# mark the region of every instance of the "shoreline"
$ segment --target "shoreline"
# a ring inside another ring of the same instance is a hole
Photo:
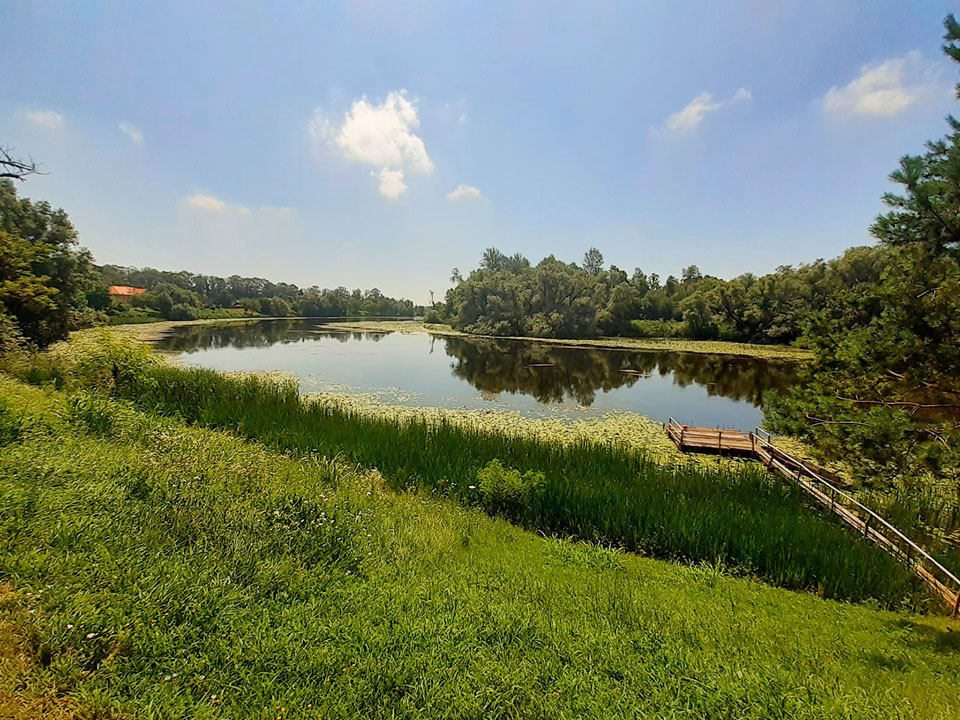
[[[337,322],[322,318],[291,317],[281,318],[255,317],[243,318],[218,318],[178,321],[164,321],[107,326],[112,331],[142,342],[155,342],[173,328],[183,326],[229,324],[279,320],[316,320],[319,326],[334,330],[412,334],[428,334],[441,337],[457,337],[475,339],[521,341],[575,348],[696,353],[789,362],[806,362],[814,356],[809,350],[781,345],[764,345],[727,341],[672,339],[674,338],[631,338],[619,337],[572,339],[481,335],[461,332],[446,324],[435,324],[414,320],[356,320]],[[92,329],[87,329],[79,332],[88,332]]]
[[[627,338],[619,337],[576,339],[542,338],[518,336],[497,336],[466,333],[454,329],[448,325],[426,323],[419,321],[372,321],[359,321],[322,323],[325,327],[366,332],[397,332],[405,334],[425,333],[437,336],[516,341],[556,345],[561,347],[648,351],[681,352],[723,355],[737,357],[796,362],[802,362],[812,359],[813,354],[807,350],[780,345],[763,345],[726,341],[691,340],[666,338]]]

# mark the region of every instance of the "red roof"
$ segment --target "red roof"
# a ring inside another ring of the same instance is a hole
[[[109,294],[115,296],[130,296],[139,295],[145,293],[147,289],[128,286],[110,286],[108,290]]]

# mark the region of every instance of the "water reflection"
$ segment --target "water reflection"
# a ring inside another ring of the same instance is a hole
[[[278,370],[296,374],[305,393],[328,388],[332,384],[363,393],[392,393],[406,404],[477,408],[496,406],[524,413],[625,410],[665,419],[672,415],[692,424],[719,425],[748,428],[763,421],[759,409],[764,391],[787,387],[796,381],[795,365],[748,358],[677,352],[655,352],[574,347],[525,341],[415,335],[395,333],[339,331],[310,320],[277,320],[219,325],[179,326],[157,344],[163,351],[184,353],[184,362],[222,370]]]
[[[543,403],[560,402],[569,397],[585,407],[593,405],[598,391],[607,392],[632,385],[655,374],[664,377],[672,375],[673,382],[680,387],[696,384],[706,388],[707,393],[759,405],[765,390],[787,388],[797,377],[790,363],[775,363],[728,356],[691,353],[623,351],[486,339],[446,338],[446,353],[457,360],[452,371],[480,390],[490,393],[508,392],[530,394]]]
[[[377,342],[389,333],[382,332],[334,331],[318,328],[313,321],[280,319],[268,321],[255,320],[224,325],[190,325],[177,327],[157,342],[156,346],[160,351],[178,353],[192,353],[198,351],[225,348],[243,349],[268,347],[277,344],[289,344],[324,338],[346,343],[352,340],[366,340]]]

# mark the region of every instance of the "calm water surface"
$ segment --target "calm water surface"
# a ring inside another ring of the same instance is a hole
[[[367,394],[380,401],[415,406],[513,410],[525,415],[578,418],[613,411],[637,412],[661,421],[671,416],[690,424],[748,429],[762,423],[760,401],[765,390],[787,387],[795,381],[795,364],[708,354],[563,347],[531,341],[449,338],[430,335],[330,330],[318,320],[264,320],[246,324],[179,326],[157,344],[161,350],[180,353],[185,364],[226,371],[281,371],[296,374],[303,392],[329,391]]]

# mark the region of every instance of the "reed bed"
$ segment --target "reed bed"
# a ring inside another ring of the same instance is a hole
[[[114,391],[142,408],[206,427],[231,430],[276,449],[299,455],[341,456],[364,467],[378,469],[395,490],[426,492],[483,508],[483,497],[477,486],[478,473],[495,461],[512,470],[542,474],[543,482],[522,501],[496,505],[496,513],[527,529],[609,545],[657,557],[692,562],[720,563],[786,588],[814,591],[825,597],[854,601],[871,600],[888,607],[921,602],[917,583],[907,571],[883,553],[811,509],[798,491],[751,467],[715,468],[661,465],[641,451],[621,444],[588,442],[556,443],[540,438],[514,437],[439,420],[399,420],[359,413],[337,405],[311,402],[300,396],[296,384],[255,377],[231,377],[207,370],[155,365],[137,373],[121,374]]]

